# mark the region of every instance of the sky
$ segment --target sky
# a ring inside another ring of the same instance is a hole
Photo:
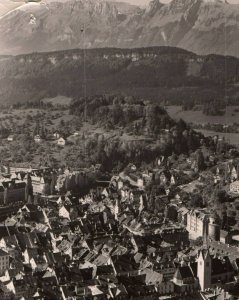
[[[145,4],[149,3],[150,0],[119,0],[122,1],[138,5],[147,5]],[[239,0],[229,0],[227,1],[233,4],[239,4]],[[161,0],[161,2],[167,3],[171,1],[169,0]]]

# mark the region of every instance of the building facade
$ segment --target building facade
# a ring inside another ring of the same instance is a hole
[[[208,216],[204,211],[196,210],[190,210],[187,214],[187,227],[186,227],[189,234],[190,239],[196,239],[203,236],[203,235],[206,230],[207,233],[207,229],[209,220]]]
[[[230,184],[230,192],[234,193],[239,194],[239,180],[235,181]]]

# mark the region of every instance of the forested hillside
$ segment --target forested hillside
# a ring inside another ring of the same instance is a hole
[[[235,84],[239,79],[239,60],[235,58],[211,55],[207,56],[199,56],[181,49],[166,47],[156,47],[152,48],[128,49],[102,49],[82,50],[74,50],[45,53],[35,53],[27,55],[4,57],[0,58],[0,96],[1,104],[11,104],[19,102],[37,101],[47,97],[53,97],[60,95],[76,98],[84,95],[84,80],[86,80],[87,90],[87,95],[114,93],[120,93],[151,98],[159,101],[168,101],[172,103],[180,104],[186,101],[206,102],[212,99],[221,100],[225,95],[225,85],[227,85],[229,96],[233,96],[237,88]]]

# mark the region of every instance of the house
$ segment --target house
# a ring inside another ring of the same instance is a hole
[[[158,158],[157,161],[157,165],[160,166],[161,166],[161,164],[165,161],[165,157],[163,156],[162,156]]]
[[[54,132],[53,135],[54,139],[58,140],[60,137],[60,136],[59,132]]]
[[[7,139],[9,141],[7,142],[12,142],[14,140],[14,136],[13,135],[9,135]]]
[[[191,239],[196,239],[199,237],[203,236],[206,227],[206,232],[207,230],[208,223],[209,221],[209,217],[207,213],[204,212],[206,211],[200,210],[193,210],[195,209],[191,210],[187,213],[187,230]]]
[[[0,274],[1,276],[5,274],[5,271],[9,269],[9,254],[1,249],[0,250]]]
[[[8,182],[4,182],[2,183],[4,187],[5,191],[5,204],[17,204],[17,203],[25,201],[25,191],[26,183],[22,181],[13,181],[15,180]]]
[[[137,168],[134,164],[130,163],[128,166],[129,169],[134,172],[138,169]]]
[[[68,210],[63,206],[59,209],[59,216],[63,218],[69,219],[70,221],[70,214]]]
[[[120,284],[115,284],[111,287],[110,285],[109,290],[109,294],[111,298],[109,299],[115,299],[122,300],[127,299],[128,295],[128,294],[124,285]]]
[[[220,242],[224,244],[230,244],[232,239],[231,240],[231,235],[228,231],[224,230],[220,230]]]
[[[142,174],[138,175],[134,174],[136,173],[131,173],[127,174],[123,172],[119,174],[119,179],[123,181],[123,182],[127,182],[133,187],[141,189],[144,189],[144,181],[141,175]]]
[[[47,182],[46,184],[45,180],[43,176],[32,175],[34,176],[31,176],[31,181],[34,195],[35,194],[44,194],[45,188],[46,190],[46,186]]]
[[[21,253],[20,249],[18,245],[18,242],[15,235],[11,235],[9,236],[5,236],[1,238],[0,243],[0,249],[5,251],[7,253],[13,258],[19,258],[21,257]]]
[[[165,184],[168,182],[168,178],[167,174],[168,176],[167,172],[161,172],[160,176],[159,174],[160,182],[161,184]]]
[[[230,184],[230,192],[234,193],[239,194],[239,180],[235,181]]]
[[[193,294],[198,288],[198,280],[193,271],[190,265],[181,265],[183,266],[179,266],[176,271],[173,278],[173,282],[175,285],[175,291],[181,294],[185,293],[189,294]]]
[[[182,245],[187,246],[189,243],[189,235],[187,230],[181,225],[176,225],[172,224],[168,223],[170,224],[166,224],[155,230],[154,229],[154,234],[160,234],[160,237],[167,243],[172,244],[178,247],[181,247]]]
[[[178,221],[183,225],[187,226],[187,215],[189,211],[186,207],[181,207],[178,211]]]
[[[239,180],[238,179],[238,166],[234,167],[236,166],[232,166],[231,171],[231,181]]]
[[[172,173],[170,180],[171,185],[175,185],[176,183],[176,179],[174,175]]]
[[[2,283],[0,283],[0,294],[1,300],[10,300],[14,298],[15,294],[16,294],[14,285],[12,281],[12,280],[9,281],[5,283],[0,282]]]
[[[66,140],[62,137],[57,140],[57,145],[61,146],[65,146],[66,144]]]
[[[4,205],[15,204],[19,202],[21,202],[25,200],[25,189],[26,183],[22,181],[8,180],[9,181],[4,181],[0,182],[0,205]]]
[[[5,204],[6,204],[6,192],[4,187],[1,183],[0,188],[0,204],[1,206]]]
[[[124,275],[129,276],[137,276],[139,271],[139,263],[136,263],[134,257],[134,255],[130,254],[124,254],[126,255],[117,256],[117,255],[112,257],[113,265],[117,275],[124,276]]]
[[[11,163],[9,164],[4,166],[3,165],[1,169],[2,173],[9,174],[14,174],[20,172],[24,172],[26,173],[30,171],[31,170],[31,166],[27,163],[23,163],[11,164]]]
[[[238,180],[239,178],[239,165],[237,165],[237,164],[230,161],[229,162],[226,166],[226,170],[228,178],[229,179],[233,182],[234,181]]]
[[[165,256],[167,256],[167,259],[166,257],[165,262],[161,261],[159,263],[155,263],[153,268],[163,275],[163,277],[165,280],[169,280],[173,279],[176,269],[175,264],[168,256],[169,253],[167,252],[165,252]]]
[[[147,268],[140,272],[141,275],[145,275],[145,284],[148,285],[155,285],[157,288],[158,293],[161,295],[172,294],[174,291],[174,285],[172,281],[166,280],[165,280],[163,275],[150,269]]]
[[[42,141],[42,137],[41,139],[40,135],[36,135],[34,136],[34,140],[36,143],[40,143]]]

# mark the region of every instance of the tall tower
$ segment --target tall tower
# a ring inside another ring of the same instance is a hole
[[[200,286],[202,291],[206,290],[206,289],[210,288],[211,284],[211,273],[212,269],[211,267],[212,263],[209,251],[208,249],[203,249],[199,251],[197,265],[197,278],[198,276]]]

